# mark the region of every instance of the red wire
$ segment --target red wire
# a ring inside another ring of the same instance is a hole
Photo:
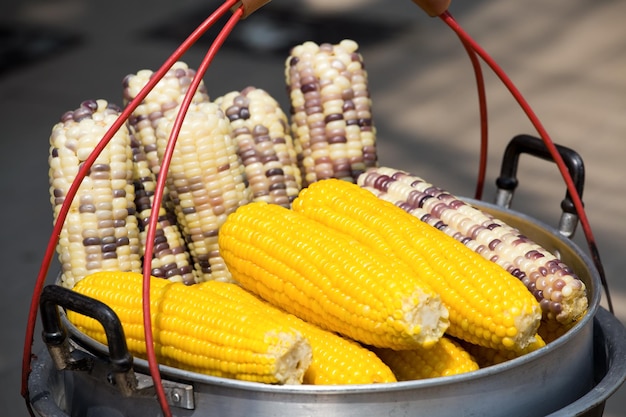
[[[485,86],[484,79],[480,63],[476,53],[472,47],[462,38],[460,38],[467,52],[473,66],[476,82],[479,104],[481,136],[480,142],[479,167],[476,184],[475,195],[475,199],[481,200],[484,188],[487,164],[488,146],[488,117]]]
[[[162,158],[160,172],[158,177],[148,225],[144,259],[152,259],[154,247],[154,243],[158,217],[162,201],[168,171],[178,136],[186,114],[203,77],[219,49],[242,16],[244,11],[243,7],[238,7],[218,35],[199,66],[181,103],[181,107],[174,121],[172,130]],[[147,358],[151,375],[153,379],[160,405],[166,417],[171,416],[171,411],[164,392],[154,348],[150,306],[150,289],[151,267],[150,262],[144,262],[143,271],[143,319]]]
[[[530,106],[516,87],[506,74],[492,58],[484,51],[482,47],[469,36],[455,20],[447,10],[439,16],[463,41],[464,45],[471,47],[489,66],[500,79],[514,97],[537,131],[551,155],[557,166],[566,184],[569,193],[572,199],[582,226],[589,248],[591,254],[594,260],[595,265],[598,270],[605,292],[608,306],[610,311],[613,312],[613,305],[608,288],[608,284],[606,278],[595,239],[580,196],[564,161],[546,130]]]
[[[97,158],[116,133],[159,81],[171,67],[209,27],[213,24],[228,10],[236,4],[239,0],[229,0],[207,19],[185,40],[165,62],[131,102],[127,106],[108,130],[82,165],[69,188],[54,225],[36,280],[30,305],[23,352],[22,369],[21,394],[29,406],[28,391],[28,378],[31,370],[30,366],[32,358],[32,349],[40,296],[53,258],[61,231],[73,200],[82,181],[88,173]]]

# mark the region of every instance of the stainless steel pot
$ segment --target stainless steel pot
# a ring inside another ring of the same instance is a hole
[[[61,372],[56,369],[47,350],[43,350],[33,362],[33,368],[29,382],[29,386],[31,403],[36,415],[42,417],[62,417],[79,416],[102,417],[119,417],[129,415],[160,415],[155,406],[153,399],[139,398],[124,398],[114,389],[106,386],[102,380],[77,372]],[[623,382],[626,374],[626,329],[614,316],[603,308],[599,308],[594,319],[593,367],[595,376],[592,382],[593,387],[577,400],[551,413],[548,417],[571,417],[575,416],[594,417],[602,416],[606,400],[611,397]],[[202,412],[188,411],[173,407],[173,413],[177,416],[197,415],[208,416],[220,416],[219,411],[223,409],[223,402],[234,401],[232,415],[236,414],[260,416],[265,415],[282,415],[283,405],[279,402],[270,403],[254,392],[248,402],[263,401],[255,406],[244,407],[238,398],[248,395],[248,389],[239,389],[233,386],[236,396],[225,396],[208,405]],[[373,404],[374,398],[367,401],[375,406],[367,415],[390,416],[408,415],[413,416],[428,415],[428,410],[407,408],[402,410],[402,403],[393,408],[391,396],[385,404]],[[487,401],[495,406],[488,415],[504,415],[495,410],[502,403],[495,394],[483,393],[480,397],[473,399],[453,399],[453,401]],[[541,401],[530,396],[537,391],[524,393],[529,402]],[[350,415],[333,409],[328,416]],[[432,415],[452,415],[443,406],[441,412]],[[533,416],[530,411],[524,407],[524,415]],[[471,415],[469,407],[461,416]],[[301,408],[305,410],[310,406],[302,403]],[[352,401],[358,402],[359,398],[353,397]],[[128,408],[136,411],[128,414]],[[177,398],[185,398],[184,394]],[[205,394],[197,394],[204,398]]]
[[[415,381],[376,385],[342,386],[275,386],[211,377],[162,366],[162,377],[170,382],[168,389],[175,416],[231,416],[252,415],[260,417],[283,416],[303,417],[308,416],[460,416],[536,416],[547,415],[571,404],[589,392],[594,386],[594,349],[593,342],[594,320],[600,301],[600,283],[596,269],[586,255],[575,245],[556,230],[523,214],[481,202],[469,201],[514,226],[541,245],[560,254],[561,259],[573,268],[585,283],[589,292],[589,310],[586,316],[562,338],[535,352],[499,365],[456,376]],[[126,397],[113,385],[107,347],[88,338],[64,321],[74,345],[81,347],[74,352],[90,358],[91,364],[82,369],[61,371],[54,382],[58,391],[61,386],[64,408],[70,415],[83,416],[96,412],[100,416],[137,416],[158,415],[160,410],[149,389],[144,392],[140,389]],[[133,368],[140,376],[147,373],[147,361],[135,359]],[[150,379],[144,376],[140,386],[150,386]]]

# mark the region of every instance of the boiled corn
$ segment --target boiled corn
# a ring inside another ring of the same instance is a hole
[[[274,316],[248,303],[240,302],[232,297],[221,297],[219,287],[230,284],[214,281],[205,284],[217,287],[216,291],[201,291],[192,286],[161,279],[152,278],[150,284],[151,319],[157,360],[162,364],[209,375],[242,380],[276,384],[300,384],[311,359],[311,349],[306,339],[297,331],[283,322],[276,321]],[[93,274],[86,277],[73,288],[77,292],[100,301],[111,307],[121,320],[130,353],[139,357],[145,357],[146,353],[142,309],[142,289],[143,275],[139,273],[106,272]],[[102,343],[107,343],[102,326],[96,320],[68,310],[68,318],[81,332]]]
[[[234,279],[247,289],[273,304],[311,323],[369,345],[403,349],[425,345],[433,345],[448,327],[448,314],[438,295],[420,281],[404,264],[390,261],[388,256],[370,252],[366,246],[345,235],[283,207],[263,202],[255,202],[241,207],[226,220],[219,233],[219,248]]]
[[[249,196],[243,175],[243,167],[237,156],[228,120],[215,102],[193,104],[188,111],[179,133],[167,176],[168,190],[180,226],[193,261],[198,281],[212,280],[231,281],[231,276],[219,252],[217,240],[218,232],[228,215],[241,205],[246,204],[249,200]],[[172,112],[165,116],[159,123],[156,130],[159,159],[165,151],[177,112]]]
[[[188,67],[186,63],[180,61],[175,63],[160,81],[156,85],[137,108],[133,112],[128,122],[131,131],[141,143],[150,168],[154,175],[158,175],[161,165],[157,149],[156,128],[161,119],[166,115],[176,111],[196,74],[195,70]],[[146,69],[127,75],[123,81],[123,96],[124,104],[127,104],[136,97],[154,75],[153,71]],[[194,103],[209,102],[209,97],[204,82],[201,82],[193,98]]]
[[[83,180],[71,205],[60,234],[57,249],[61,266],[61,284],[71,288],[87,274],[97,271],[141,271],[141,265],[138,223],[135,215],[132,154],[129,131],[123,127],[114,136],[96,160],[87,176]],[[54,126],[50,138],[49,170],[50,198],[56,221],[65,197],[81,166],[119,115],[120,109],[104,100],[90,100],[82,103],[80,107],[63,115],[61,121]]]
[[[288,207],[301,189],[301,174],[298,167],[296,150],[290,133],[287,118],[276,100],[264,90],[248,86],[240,92],[234,91],[215,100],[230,121],[238,154],[243,164],[247,182],[250,189],[252,202],[260,200]]]
[[[300,194],[293,204],[292,209],[306,217],[344,233],[367,247],[370,252],[398,260],[412,269],[439,294],[450,313],[450,327],[447,332],[451,335],[487,347],[514,349],[523,348],[532,340],[541,319],[541,310],[539,304],[520,281],[495,264],[484,259],[442,232],[424,223],[390,203],[377,198],[373,193],[345,181],[330,179],[312,184]]]
[[[313,42],[306,42],[293,48],[286,61],[285,75],[290,97],[292,134],[300,155],[299,161],[302,172],[304,186],[324,178],[340,178],[354,183],[358,175],[368,168],[377,165],[376,138],[376,130],[373,123],[370,96],[362,57],[359,53],[357,43],[350,40],[344,40],[335,45],[326,43],[319,45]]]

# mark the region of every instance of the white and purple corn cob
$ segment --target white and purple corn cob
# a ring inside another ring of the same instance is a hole
[[[299,163],[302,174],[304,187],[318,180],[329,178],[338,178],[355,183],[358,176],[367,169],[377,165],[376,132],[372,117],[372,103],[368,87],[367,75],[356,41],[344,40],[335,45],[325,43],[319,45],[313,42],[306,42],[293,48],[285,63],[285,76],[290,99],[291,131],[296,147],[299,151]]]
[[[196,76],[196,71],[188,67],[186,63],[180,61],[175,63],[165,75],[155,86],[141,103],[133,112],[129,118],[128,122],[131,131],[140,142],[150,167],[154,175],[158,175],[161,166],[157,151],[156,136],[156,128],[160,120],[166,115],[176,111],[188,90],[192,80]],[[123,100],[125,105],[135,98],[155,73],[151,70],[145,69],[126,76],[123,81]],[[201,82],[198,89],[194,94],[193,102],[197,103],[210,101],[204,82]]]
[[[127,127],[122,127],[114,136],[95,161],[86,177],[82,181],[64,222],[57,247],[61,268],[61,284],[70,288],[87,275],[99,271],[141,271],[140,247],[138,223],[135,213],[133,174],[133,161],[130,143],[131,138]],[[52,130],[50,138],[49,169],[50,193],[55,223],[68,191],[82,165],[120,114],[120,108],[103,100],[90,100],[82,103],[76,110],[66,112]]]
[[[229,120],[233,131],[232,135],[237,148],[237,153],[242,162],[252,201],[264,201],[289,208],[301,189],[301,175],[297,161],[297,155],[289,129],[287,117],[276,100],[264,90],[253,87],[248,87],[240,91],[233,91],[215,100]]]
[[[184,237],[196,271],[198,282],[210,280],[232,281],[232,277],[225,264],[218,247],[218,232],[228,215],[235,211],[238,207],[249,202],[249,192],[244,179],[243,166],[237,154],[229,121],[216,103],[210,102],[192,103],[187,113],[177,139],[167,177],[169,195],[181,231]],[[158,157],[162,158],[172,130],[176,112],[171,112],[161,119],[156,129]]]

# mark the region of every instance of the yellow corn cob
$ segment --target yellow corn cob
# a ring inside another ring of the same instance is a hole
[[[404,265],[389,260],[387,256],[369,252],[366,247],[345,235],[283,207],[263,202],[255,202],[241,207],[229,217],[220,230],[219,239],[220,250],[235,280],[245,288],[273,304],[311,323],[369,345],[402,349],[423,345],[430,346],[438,340],[448,326],[447,312],[441,303],[438,295],[425,285]]]
[[[538,333],[530,344],[523,349],[519,350],[499,350],[476,345],[461,341],[461,345],[471,354],[481,368],[490,366],[505,362],[512,359],[523,356],[540,348],[546,346],[546,343]]]
[[[242,380],[278,384],[300,384],[311,359],[311,348],[305,338],[297,331],[285,324],[277,321],[270,315],[248,303],[240,303],[228,297],[219,297],[219,291],[201,291],[181,283],[151,278],[150,300],[153,334],[157,359],[162,364],[209,375]],[[130,353],[138,357],[146,356],[142,309],[142,273],[107,272],[91,274],[74,287],[75,291],[105,303],[114,310],[121,320]],[[91,318],[69,311],[68,318],[80,331],[102,343],[107,343],[101,324]],[[218,286],[230,284],[214,281],[209,284]]]
[[[196,275],[182,235],[177,224],[175,214],[168,211],[163,201],[158,214],[157,228],[155,232],[153,256],[151,266],[151,272],[154,277],[165,278],[174,281],[181,281],[187,284],[196,282]],[[142,251],[144,257],[147,235],[147,227],[153,204],[153,197],[156,187],[156,178],[149,168],[145,154],[138,140],[131,134],[131,145],[133,157],[133,168],[135,192],[135,203],[139,224],[139,234]]]
[[[252,201],[261,200],[288,207],[301,189],[301,176],[297,162],[297,156],[289,130],[287,118],[276,100],[263,90],[249,86],[240,92],[235,91],[218,98],[216,102],[229,119],[233,130],[233,139],[237,146],[237,152],[243,163],[247,182],[250,189]]]
[[[406,381],[448,376],[469,372],[479,369],[478,364],[460,344],[452,339],[444,336],[433,347],[426,349],[415,349],[398,351],[390,349],[380,349],[374,348],[373,350],[391,369],[399,381]]]
[[[196,74],[195,70],[189,68],[186,63],[178,61],[172,67],[135,110],[128,121],[131,131],[141,143],[147,158],[148,164],[154,175],[158,175],[161,166],[157,148],[156,128],[161,119],[166,115],[176,111],[191,83]],[[153,71],[145,69],[126,76],[123,81],[123,97],[125,105],[137,96],[153,75]],[[202,81],[194,96],[193,103],[209,102],[209,98],[205,85]]]
[[[376,130],[372,122],[371,103],[367,82],[367,76],[356,41],[344,40],[335,45],[306,42],[293,48],[285,64],[285,73],[291,105],[291,116],[292,134],[300,153],[300,167],[302,171],[304,186],[324,178],[339,178],[353,182],[363,170],[377,165],[377,158],[375,138]]]
[[[71,288],[89,272],[108,270],[141,271],[141,266],[138,224],[135,215],[132,156],[129,131],[123,127],[115,135],[94,163],[88,175],[82,182],[62,228],[57,247],[62,272],[61,279],[63,285]],[[60,122],[53,127],[50,138],[49,173],[51,203],[56,221],[68,190],[78,173],[80,166],[88,157],[109,128],[120,114],[120,109],[104,100],[84,101],[78,109],[65,113]]]
[[[317,385],[369,384],[376,383],[395,382],[396,378],[389,368],[372,352],[352,340],[347,339],[306,322],[291,314],[287,314],[252,294],[236,284],[231,284],[220,286],[211,285],[211,280],[207,283],[200,283],[194,287],[206,291],[219,291],[219,295],[226,297],[239,303],[250,303],[267,313],[276,315],[278,320],[283,322],[301,333],[309,342],[312,348],[312,361],[304,375],[303,383]]]
[[[200,103],[189,108],[177,140],[168,174],[168,189],[183,234],[185,238],[197,272],[199,281],[212,280],[230,281],[231,276],[219,253],[217,238],[219,229],[229,215],[239,206],[247,203],[249,199],[243,176],[243,168],[237,156],[229,122],[215,103]],[[176,112],[167,115],[157,126],[157,146],[160,157],[163,153],[169,138]]]
[[[293,210],[309,218],[350,235],[353,239],[367,246],[370,252],[400,260],[411,268],[440,295],[450,313],[450,327],[447,332],[451,335],[487,347],[514,349],[523,348],[531,341],[537,330],[542,315],[539,304],[520,281],[495,264],[484,259],[457,241],[414,217],[390,203],[380,199],[370,192],[346,181],[330,179],[309,185],[292,204]]]
[[[466,203],[447,192],[405,172],[389,168],[381,167],[369,171],[359,179],[359,183],[374,192],[381,198],[392,202],[426,222],[432,224],[459,240],[487,259],[491,260],[519,278],[540,302],[545,318],[565,323],[575,321],[585,313],[588,304],[585,285],[570,268],[548,251],[521,234],[518,230]]]

